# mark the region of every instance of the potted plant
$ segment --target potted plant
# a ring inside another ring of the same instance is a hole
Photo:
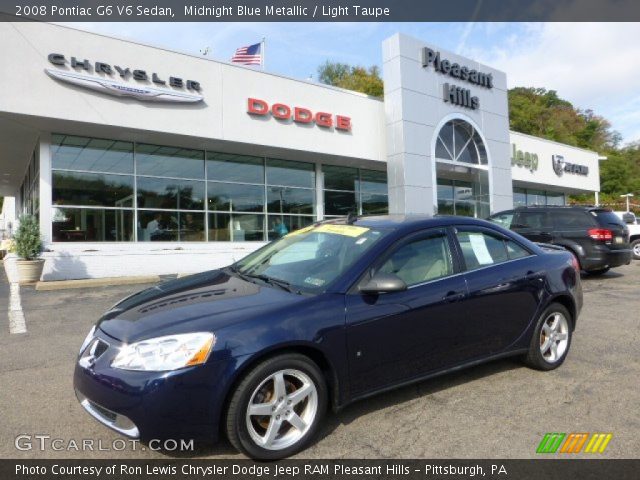
[[[41,276],[44,264],[44,260],[39,258],[43,249],[42,241],[40,235],[38,220],[32,215],[24,215],[20,217],[19,226],[14,236],[14,245],[13,250],[20,258],[16,261],[19,278],[19,283],[33,283],[39,281]]]

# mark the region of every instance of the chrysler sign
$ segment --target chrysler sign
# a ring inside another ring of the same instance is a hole
[[[582,175],[588,175],[589,171],[588,166],[566,162],[562,155],[552,155],[552,161],[554,172],[560,177],[565,172]]]
[[[197,93],[201,90],[200,83],[194,80],[185,80],[180,77],[171,76],[165,79],[161,77],[156,73],[149,73],[145,70],[113,65],[102,62],[96,62],[92,65],[88,60],[73,57],[68,61],[64,55],[53,53],[48,55],[49,62],[59,67],[64,67],[68,65],[72,69],[45,69],[48,75],[58,80],[85,88],[120,97],[131,97],[139,100],[159,102],[182,103],[193,103],[202,101],[203,97]],[[86,73],[92,71],[103,75],[99,76],[82,73],[83,69]]]

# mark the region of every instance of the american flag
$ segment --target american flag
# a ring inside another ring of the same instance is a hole
[[[251,45],[238,48],[235,53],[231,60],[232,63],[240,63],[246,65],[262,65],[262,43],[258,43]]]

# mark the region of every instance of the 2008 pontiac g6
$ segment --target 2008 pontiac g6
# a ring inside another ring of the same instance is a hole
[[[190,438],[215,441],[222,432],[236,448],[255,459],[276,459],[291,455],[308,445],[327,411],[387,389],[501,357],[518,355],[531,367],[551,371],[566,359],[582,302],[579,267],[573,255],[556,247],[537,245],[512,232],[485,221],[456,217],[405,217],[387,216],[331,221],[298,230],[262,248],[231,266],[164,283],[126,298],[104,314],[82,344],[73,380],[79,402],[94,418],[126,436],[143,439]]]

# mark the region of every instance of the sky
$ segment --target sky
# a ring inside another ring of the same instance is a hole
[[[298,78],[317,78],[317,67],[328,60],[364,66],[381,65],[381,41],[397,32],[412,35],[438,47],[469,57],[506,72],[509,86],[542,87],[553,90],[579,108],[592,110],[608,119],[627,143],[640,140],[640,23],[341,23],[74,23],[69,26],[198,55],[208,46],[208,58],[229,61],[236,48],[266,39],[266,71]]]

